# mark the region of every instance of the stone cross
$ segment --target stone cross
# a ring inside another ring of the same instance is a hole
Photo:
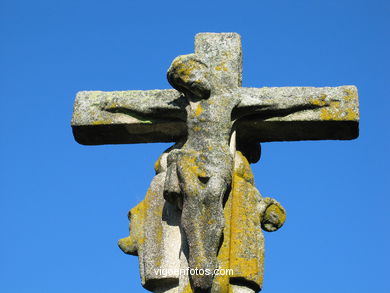
[[[144,200],[129,212],[131,235],[119,241],[120,248],[127,253],[139,256],[142,285],[147,289],[156,292],[256,292],[261,290],[263,274],[263,239],[261,228],[267,231],[275,231],[283,225],[286,212],[278,202],[270,198],[263,198],[255,187],[249,163],[258,161],[260,157],[260,142],[304,140],[353,139],[358,136],[359,115],[357,89],[353,86],[315,88],[311,87],[241,88],[242,57],[240,35],[233,33],[203,33],[196,36],[195,53],[177,57],[168,70],[168,80],[174,89],[166,90],[101,92],[97,91],[86,91],[77,93],[72,121],[73,134],[78,143],[89,145],[158,142],[176,142],[158,160],[155,165],[156,174]],[[217,274],[217,268],[232,270],[230,275]]]

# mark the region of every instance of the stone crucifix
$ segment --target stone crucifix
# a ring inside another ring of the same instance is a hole
[[[156,173],[144,201],[129,212],[131,236],[120,240],[119,245],[124,252],[139,256],[142,284],[146,289],[156,292],[255,292],[261,290],[263,275],[263,239],[261,228],[267,231],[275,231],[283,225],[286,212],[278,202],[270,198],[263,198],[255,187],[249,164],[258,161],[260,157],[260,142],[335,139],[353,139],[357,137],[359,117],[357,90],[354,86],[324,87],[241,88],[242,56],[240,35],[233,33],[201,33],[196,36],[195,53],[177,57],[168,70],[168,81],[175,89],[166,90],[101,92],[97,91],[84,91],[77,94],[72,121],[73,133],[77,142],[86,145],[159,142],[176,142],[157,161],[155,167]],[[222,276],[215,273],[218,268],[232,269],[232,275]]]

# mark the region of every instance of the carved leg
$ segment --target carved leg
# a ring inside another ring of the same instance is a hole
[[[178,162],[178,175],[183,195],[183,204],[181,222],[184,231],[188,240],[189,250],[189,267],[198,272],[190,277],[195,292],[208,292],[212,286],[213,278],[213,271],[218,268],[217,255],[224,225],[224,219],[222,201],[228,185],[225,179],[218,176],[207,177],[201,166],[197,165],[196,157],[187,155],[183,155]]]

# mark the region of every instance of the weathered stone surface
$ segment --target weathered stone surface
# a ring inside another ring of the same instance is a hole
[[[246,139],[250,138],[255,141],[261,142],[276,141],[313,140],[336,139],[344,140],[357,138],[358,134],[359,114],[358,94],[355,86],[342,86],[338,87],[291,87],[269,88],[242,88],[240,92],[242,96],[241,102],[234,113],[235,117],[246,116],[237,121],[237,126],[239,138]]]
[[[233,158],[229,147],[231,131],[233,124],[231,120],[231,112],[238,101],[228,93],[224,93],[220,88],[221,82],[218,74],[214,75],[203,55],[190,54],[176,58],[168,71],[168,80],[172,86],[183,93],[187,101],[186,110],[187,135],[186,140],[182,147],[168,156],[168,169],[172,169],[171,174],[177,174],[181,193],[179,194],[181,198],[171,203],[182,202],[181,224],[188,242],[189,250],[188,262],[190,268],[213,272],[218,267],[217,260],[217,254],[224,226],[223,207],[223,199],[229,190],[233,168]],[[211,288],[213,280],[213,274],[191,275],[190,280],[195,292],[205,292]],[[224,86],[234,87],[238,85],[230,84],[231,80],[227,79]],[[165,198],[169,200],[173,197],[167,193]]]
[[[244,88],[240,89],[241,101],[234,113],[239,117],[240,113],[249,111],[257,106],[261,109],[253,110],[252,115],[241,119],[237,121],[237,129],[243,139],[250,139],[258,142],[337,139],[344,140],[358,137],[359,111],[357,89],[353,86],[342,86],[333,88],[297,87],[265,88]],[[73,132],[78,143],[89,145],[151,142],[173,142],[186,135],[185,117],[183,117],[184,99],[177,90],[152,90],[154,91],[92,92],[81,92],[77,94],[72,121]],[[271,105],[284,105],[285,109],[279,110]],[[298,102],[309,107],[299,109]],[[288,107],[292,108],[295,112],[289,112]],[[150,109],[146,111],[142,108],[146,106]],[[322,107],[312,107],[318,105]]]
[[[254,178],[248,161],[240,152],[236,152],[235,158],[232,188],[224,206],[224,234],[223,241],[217,255],[218,267],[225,270],[232,269],[234,274],[216,276],[213,281],[212,291],[221,293],[234,292],[258,292],[262,286],[263,276],[264,238],[261,229],[266,222],[271,228],[265,231],[274,231],[281,227],[285,220],[285,212],[278,202],[270,198],[263,198],[254,185]],[[167,167],[166,158],[170,150],[166,151],[155,164],[156,175],[152,182],[144,200],[130,211],[130,236],[120,240],[119,245],[124,252],[139,257],[141,279],[144,287],[155,292],[175,293],[192,292],[187,278],[178,274],[162,275],[156,274],[155,270],[162,269],[173,272],[179,269],[186,271],[188,264],[188,251],[185,233],[179,229],[181,212],[163,200],[161,182],[166,174]],[[268,217],[274,210],[283,211],[276,216]]]
[[[163,198],[163,188],[166,176],[167,165],[166,160],[171,147],[159,158],[155,165],[156,175],[153,179],[144,200],[129,212],[130,228],[131,235],[118,241],[119,246],[125,253],[133,255],[138,255],[139,259],[141,280],[144,287],[149,290],[155,291],[175,287],[177,287],[179,282],[179,274],[177,270],[180,266],[180,261],[179,257],[181,246],[180,219],[180,212]]]
[[[77,141],[83,144],[101,144],[176,141],[175,145],[164,153],[156,164],[156,173],[144,201],[130,212],[130,236],[119,241],[119,245],[124,252],[139,256],[142,283],[145,288],[158,292],[216,292],[257,292],[262,288],[264,242],[261,230],[274,231],[282,226],[287,216],[283,208],[275,199],[261,197],[255,186],[249,162],[256,162],[260,156],[260,142],[281,140],[352,139],[357,137],[359,116],[357,91],[354,86],[315,88],[309,87],[261,88],[241,88],[242,57],[240,36],[234,33],[214,34],[197,34],[194,53],[177,57],[168,70],[167,79],[176,90],[129,91],[115,92],[80,92],[76,98],[72,123],[74,135]],[[188,269],[213,272],[216,268],[229,268],[233,270],[233,276],[215,276],[211,274],[179,275],[174,268]],[[171,270],[169,274],[157,274],[158,269]]]
[[[72,126],[75,139],[80,143],[88,145],[105,144],[132,143],[155,142],[169,142],[176,141],[185,134],[186,129],[185,120],[185,113],[182,99],[179,99],[180,93],[175,90],[153,90],[149,91],[118,91],[114,92],[88,91],[79,92],[76,97],[72,121]],[[175,118],[176,114],[179,119]]]

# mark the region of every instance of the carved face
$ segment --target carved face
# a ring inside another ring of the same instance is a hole
[[[211,88],[209,80],[210,76],[208,66],[197,58],[196,58],[195,54],[190,54],[188,55],[183,55],[175,58],[168,70],[167,77],[170,84],[177,90],[186,94],[190,94],[198,98],[205,99],[209,97]]]

